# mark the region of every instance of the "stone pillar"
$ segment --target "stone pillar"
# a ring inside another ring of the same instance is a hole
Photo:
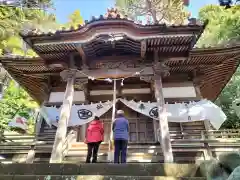
[[[63,152],[62,154],[63,149],[63,145],[66,138],[67,132],[67,128],[68,122],[70,118],[71,111],[74,93],[74,85],[75,75],[76,71],[74,69],[72,72],[71,70],[67,76],[67,84],[64,96],[64,98],[61,111],[60,114],[60,118],[59,120],[56,134],[51,156],[50,161],[50,163],[61,163],[63,158]]]
[[[162,89],[163,89],[162,84],[162,77],[168,75],[168,70],[164,63],[159,61],[159,56],[157,51],[155,51],[154,54],[155,65],[154,66],[154,75],[155,73],[154,79],[155,97],[157,102],[158,110],[159,125],[160,131],[160,137],[162,150],[164,157],[164,161],[165,163],[169,163],[173,162],[173,156],[171,143],[167,116],[165,112],[166,112],[165,106],[165,102]]]

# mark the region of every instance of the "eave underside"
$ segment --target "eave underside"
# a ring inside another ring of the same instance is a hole
[[[199,85],[201,92],[202,96],[210,100],[215,100],[221,91],[230,79],[235,71],[239,64],[240,52],[240,46],[236,46],[220,49],[212,49],[195,49],[191,51],[188,59],[184,60],[175,60],[167,62],[167,64],[170,68],[170,76],[172,79],[176,78],[181,74],[191,75],[195,72],[201,72],[201,77],[199,81]],[[60,72],[67,68],[49,68],[46,64],[45,60],[38,58],[27,58],[21,57],[17,58],[5,57],[1,57],[1,62],[3,66],[14,79],[23,87],[24,87],[31,96],[40,103],[48,99],[49,94],[53,88],[58,86],[65,83],[61,81]]]

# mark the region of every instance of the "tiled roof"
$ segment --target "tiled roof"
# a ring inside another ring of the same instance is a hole
[[[160,24],[157,22],[153,24],[148,22],[147,24],[143,24],[143,22],[141,21],[134,21],[130,19],[129,19],[127,15],[122,15],[116,10],[118,9],[111,8],[113,9],[108,9],[106,14],[105,15],[101,15],[98,17],[92,16],[91,20],[85,20],[84,24],[79,24],[77,28],[73,27],[70,27],[68,30],[66,27],[62,27],[62,29],[56,30],[49,30],[46,32],[41,32],[40,30],[36,29],[30,29],[26,30],[26,29],[20,34],[23,36],[43,36],[57,34],[69,32],[76,32],[86,27],[87,25],[98,22],[101,23],[106,23],[109,21],[119,21],[120,23],[124,21],[127,22],[135,24],[137,28],[148,27],[154,27],[158,26],[167,27],[169,26],[174,27],[178,27],[197,26],[201,26],[207,23],[208,22],[203,23],[198,20],[195,18],[190,18],[187,20],[182,24],[178,24],[160,23]]]

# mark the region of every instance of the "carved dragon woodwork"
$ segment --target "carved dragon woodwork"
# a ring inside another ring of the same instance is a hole
[[[91,68],[102,69],[120,69],[124,70],[128,68],[134,68],[140,65],[139,64],[137,61],[129,60],[120,60],[122,61],[116,60],[102,60],[104,61],[92,62],[90,65]]]

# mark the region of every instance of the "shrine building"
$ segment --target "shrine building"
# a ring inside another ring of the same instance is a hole
[[[79,25],[78,29],[63,29],[55,32],[43,33],[33,30],[21,34],[24,41],[37,53],[38,57],[5,56],[0,58],[2,65],[14,80],[18,82],[41,107],[36,126],[36,136],[38,140],[51,142],[45,146],[35,145],[36,155],[35,162],[39,159],[54,162],[64,161],[73,162],[77,159],[85,162],[86,145],[83,143],[88,123],[93,120],[94,116],[98,115],[105,125],[104,142],[100,147],[99,161],[109,161],[108,154],[112,150],[110,146],[111,126],[115,116],[115,110],[123,109],[126,117],[129,121],[130,129],[130,135],[128,151],[128,162],[189,162],[217,157],[219,153],[226,151],[237,151],[240,143],[218,144],[217,138],[223,133],[218,130],[226,118],[222,110],[213,103],[231,78],[239,65],[240,51],[240,45],[236,44],[218,47],[195,48],[195,44],[201,36],[207,24],[200,22],[195,19],[190,19],[188,23],[183,25],[151,24],[142,25],[122,17],[116,12],[109,12],[107,16],[93,17],[91,21],[85,21],[85,25]],[[60,140],[65,140],[69,131],[74,132],[75,137],[66,153],[59,157],[53,156],[57,143],[54,139],[56,131],[60,131],[59,125],[64,129]],[[158,114],[167,114],[164,118]],[[170,149],[163,149],[169,145]]]

